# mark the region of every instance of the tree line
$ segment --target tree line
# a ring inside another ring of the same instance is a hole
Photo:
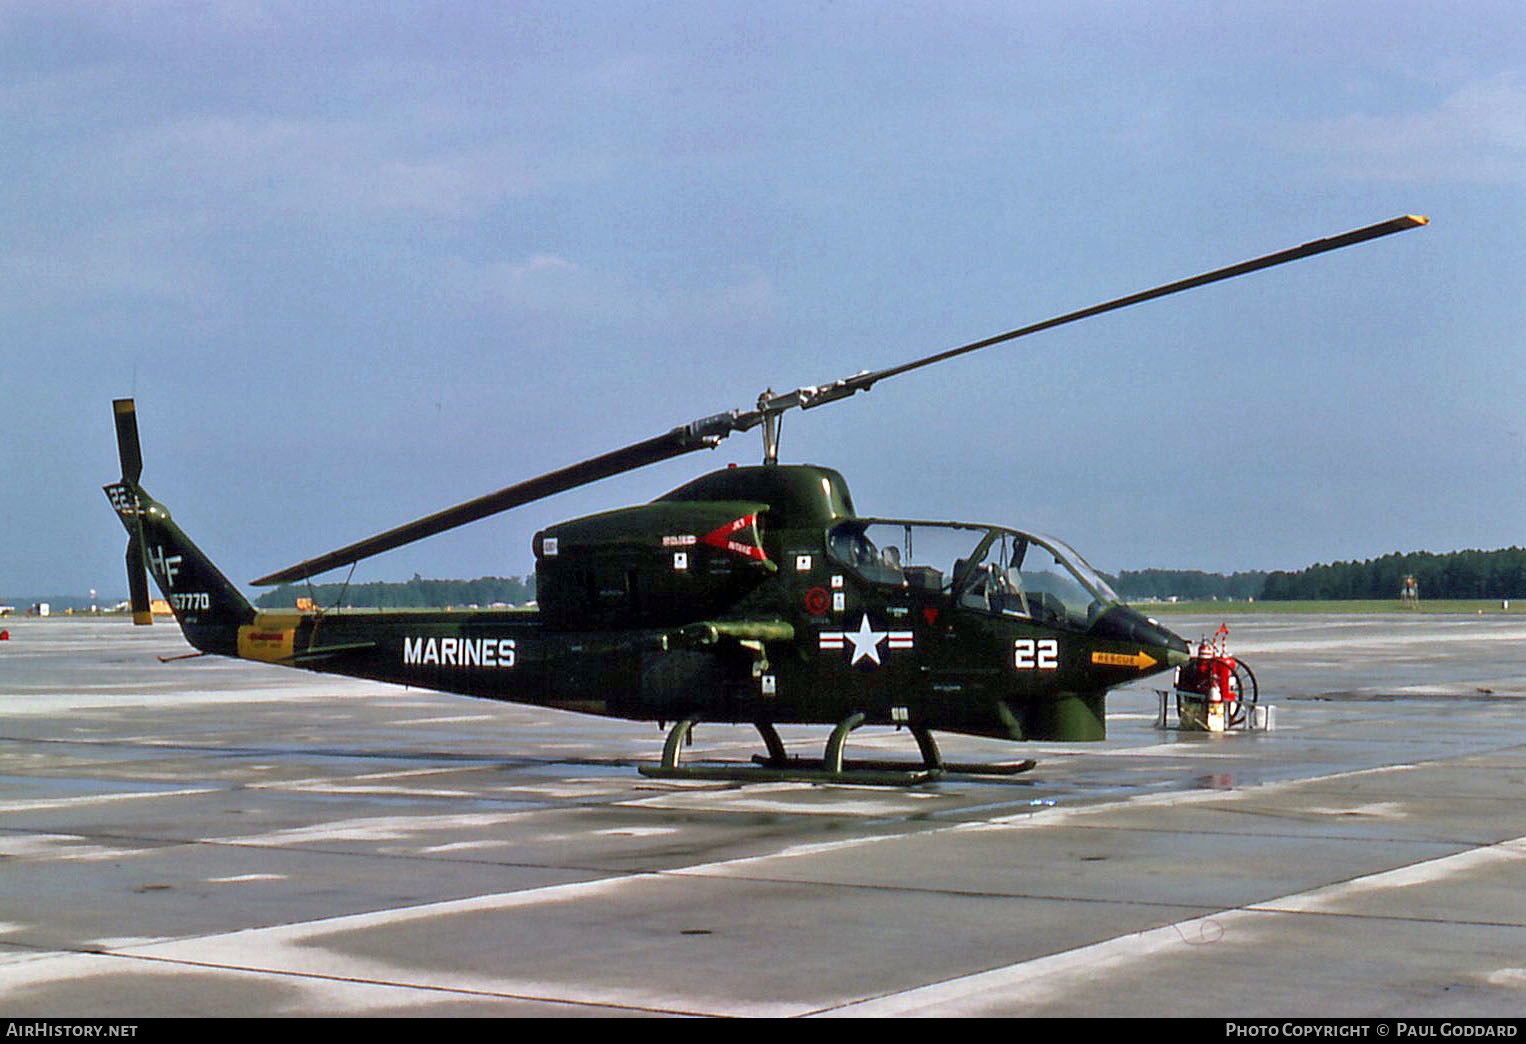
[[[1109,580],[1121,596],[1132,601],[1149,599],[1302,601],[1309,600],[1398,600],[1408,577],[1415,578],[1420,599],[1526,599],[1526,549],[1513,547],[1499,550],[1468,550],[1446,553],[1396,552],[1374,559],[1316,564],[1297,571],[1246,571],[1228,575],[1189,570],[1125,570]]]
[[[1526,550],[1514,547],[1494,551],[1468,550],[1439,554],[1426,552],[1402,553],[1395,552],[1375,559],[1314,565],[1297,572],[1269,572],[1260,597],[1267,600],[1398,599],[1406,577],[1415,577],[1420,599],[1493,599],[1526,598]]]

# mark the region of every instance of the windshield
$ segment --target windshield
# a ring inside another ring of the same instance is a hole
[[[1118,603],[1119,598],[1089,564],[1065,544],[1052,538],[995,527],[880,520],[852,520],[831,529],[828,542],[831,557],[863,579],[876,584],[940,594],[972,608],[1031,617],[1036,621],[1087,628],[1105,608]]]

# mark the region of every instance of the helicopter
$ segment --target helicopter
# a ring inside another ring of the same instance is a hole
[[[134,623],[151,623],[146,576],[152,575],[195,654],[211,654],[490,699],[658,724],[667,731],[661,763],[639,768],[656,777],[818,780],[914,784],[955,772],[1000,774],[1032,768],[1033,762],[956,766],[943,762],[934,731],[1021,741],[1091,741],[1105,739],[1107,692],[1190,661],[1190,645],[1167,627],[1125,604],[1100,573],[1060,539],[1005,526],[859,516],[843,475],[829,467],[778,462],[783,414],[843,400],[895,376],[1092,316],[1425,225],[1427,218],[1407,215],[1109,301],[890,367],[780,394],[765,390],[753,406],[703,417],[653,437],[460,504],[254,580],[257,587],[300,581],[461,525],[610,476],[714,446],[733,433],[762,429],[763,463],[711,471],[643,505],[620,508],[550,526],[533,536],[538,601],[531,607],[464,611],[255,609],[139,483],[143,462],[133,399],[113,402],[122,478],[103,489],[128,534],[126,563]],[[768,751],[749,765],[684,764],[681,752],[699,722],[753,725]],[[853,763],[844,759],[847,737],[862,724],[906,728],[918,744],[920,762]],[[792,758],[779,736],[778,725],[832,726],[821,759]]]

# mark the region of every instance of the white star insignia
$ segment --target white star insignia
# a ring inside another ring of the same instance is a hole
[[[872,630],[866,614],[862,617],[860,628],[855,632],[844,632],[844,637],[852,644],[853,650],[849,665],[855,665],[862,659],[867,657],[876,665],[881,664],[878,648],[879,643],[886,637],[887,633]]]

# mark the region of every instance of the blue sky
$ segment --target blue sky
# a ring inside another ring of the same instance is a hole
[[[1404,550],[1526,545],[1522,322],[1526,319],[1526,22],[1513,4],[1191,3],[562,3],[540,4],[0,3],[0,202],[8,219],[0,245],[0,594],[122,590],[123,535],[99,489],[118,475],[109,400],[138,398],[149,489],[237,583],[487,491],[788,388],[889,365],[1112,297],[1404,213],[1429,214],[1430,227],[1079,324],[886,382],[866,396],[786,419],[783,458],[838,466],[865,514],[1002,522],[1059,534],[1103,568],[1282,568]],[[527,573],[533,532],[557,520],[655,497],[706,469],[759,458],[751,433],[703,453],[592,486],[361,564],[355,580]]]

